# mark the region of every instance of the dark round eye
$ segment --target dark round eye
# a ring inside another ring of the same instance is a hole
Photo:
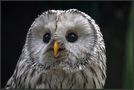
[[[72,43],[76,41],[78,38],[77,34],[73,32],[69,32],[66,36],[67,41],[72,42]]]
[[[49,42],[51,38],[51,34],[50,33],[46,33],[45,35],[44,33],[43,39],[44,43],[48,43]]]

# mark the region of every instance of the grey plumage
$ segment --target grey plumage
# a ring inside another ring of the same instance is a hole
[[[5,87],[6,89],[17,88],[24,88],[29,89],[27,88],[46,89],[50,88],[57,89],[67,89],[98,88],[103,88],[105,83],[106,75],[106,63],[105,46],[102,34],[101,33],[100,29],[93,19],[91,17],[84,13],[76,9],[70,9],[65,11],[59,10],[51,10],[47,11],[42,14],[37,18],[35,20],[28,31],[26,41],[22,51],[22,53],[18,61],[14,72],[12,76],[7,83]],[[54,58],[52,54],[51,48],[54,40],[57,40],[65,50],[61,51],[60,56],[60,58]],[[70,43],[66,40],[65,36],[68,31],[75,32],[77,32],[78,36],[78,40],[74,43]],[[44,44],[43,40],[42,42],[43,34],[47,32],[50,32],[52,36],[51,35],[51,39],[48,44]]]

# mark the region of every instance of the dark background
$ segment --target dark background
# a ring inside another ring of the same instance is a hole
[[[61,1],[53,2],[46,2],[48,1],[42,2],[36,2],[38,1],[32,2],[23,2],[9,2],[3,1],[5,2],[1,2],[1,20],[2,18],[1,25],[1,36],[2,36],[1,40],[2,44],[1,49],[2,50],[1,57],[1,87],[3,88],[8,80],[11,76],[13,73],[18,59],[21,53],[22,48],[25,42],[27,32],[35,18],[43,12],[47,10],[54,9],[66,9],[75,8],[80,10],[86,13],[92,17],[100,27],[101,30],[103,34],[106,46],[107,62],[107,78],[105,86],[105,88],[132,88],[132,85],[127,85],[129,86],[124,86],[125,79],[124,77],[126,61],[126,36],[128,29],[129,19],[132,3],[131,1],[119,2],[102,2],[104,1],[98,2],[88,1],[80,2],[82,1],[72,2],[74,1],[68,2],[59,2]],[[131,79],[131,84],[132,84],[132,80]]]

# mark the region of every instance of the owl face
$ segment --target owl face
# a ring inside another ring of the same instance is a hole
[[[31,26],[28,33],[26,42],[29,54],[32,59],[35,62],[50,68],[59,68],[63,69],[68,68],[76,68],[83,64],[88,63],[89,60],[90,62],[90,58],[89,56],[94,52],[94,48],[97,36],[96,37],[96,33],[95,28],[91,22],[87,17],[86,14],[83,13],[75,9],[71,9],[71,10],[64,11],[56,10],[58,11],[52,10],[48,11],[42,14],[37,18],[35,20]]]

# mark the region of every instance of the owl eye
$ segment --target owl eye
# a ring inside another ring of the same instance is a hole
[[[48,43],[49,42],[51,38],[51,34],[50,33],[46,33],[45,35],[44,33],[43,39],[44,43]]]
[[[73,32],[69,32],[66,36],[67,41],[71,42],[71,43],[75,42],[78,38],[78,35],[77,34]]]

